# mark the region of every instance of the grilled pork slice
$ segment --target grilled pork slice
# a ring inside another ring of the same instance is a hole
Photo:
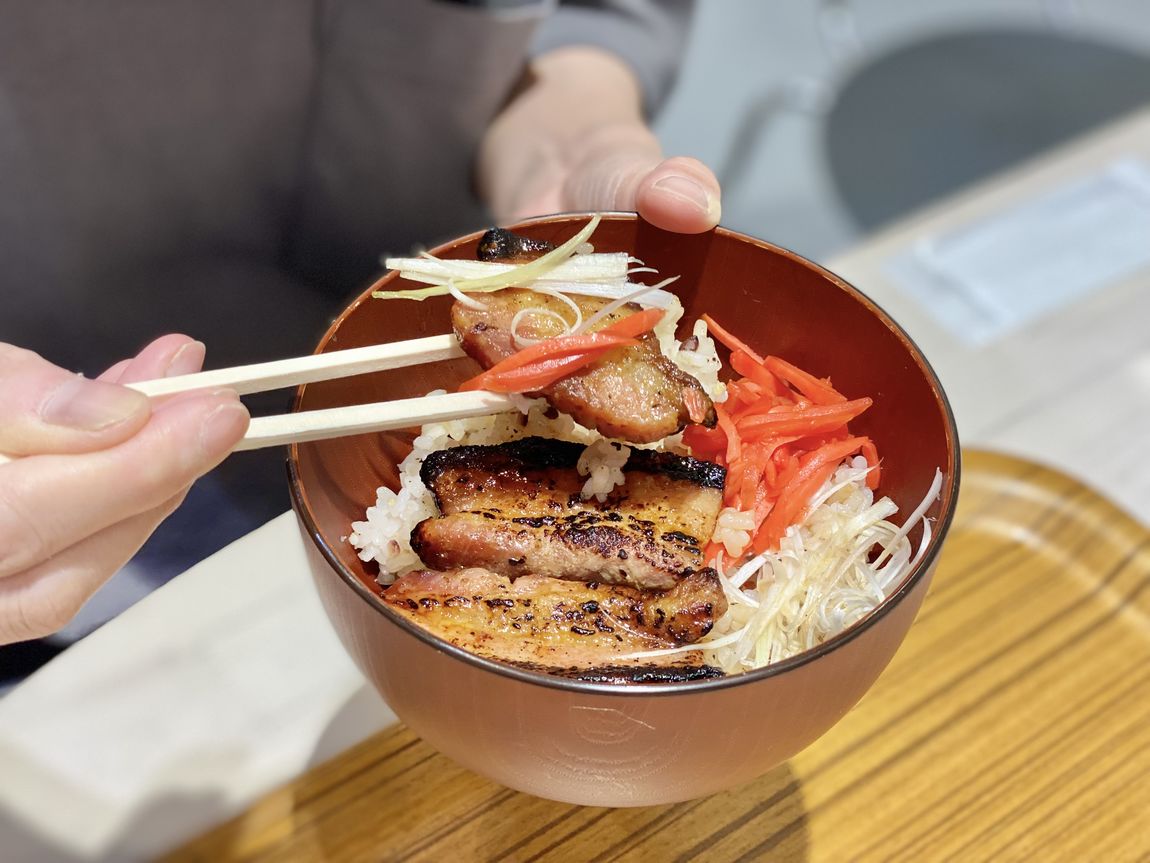
[[[596,362],[550,385],[540,393],[557,409],[608,437],[639,443],[655,442],[679,431],[691,421],[692,408],[705,426],[715,426],[715,408],[699,382],[661,354],[656,336],[648,332],[636,345],[610,351]],[[507,289],[482,296],[483,308],[471,308],[457,302],[451,310],[452,324],[465,352],[487,369],[516,352],[511,333],[512,319],[523,309],[547,309],[569,321],[573,314],[569,306],[552,296],[520,289]],[[536,339],[557,336],[562,329],[557,321],[548,315],[525,315],[517,331],[521,337]],[[587,319],[608,304],[606,299],[578,296],[571,297]],[[638,310],[633,303],[608,314],[595,329],[606,326]]]
[[[628,587],[581,583],[531,574],[513,580],[478,567],[448,572],[424,570],[405,574],[383,591],[383,598],[392,608],[435,635],[481,656],[555,669],[601,669],[606,665],[635,665],[638,661],[616,660],[622,654],[694,643],[711,629],[716,618],[726,610],[726,601],[714,569],[705,569],[688,576],[667,592],[643,591]],[[700,655],[689,651],[672,664],[700,665]],[[650,659],[637,664],[650,665]]]
[[[633,518],[614,523],[596,512],[565,517],[507,518],[492,512],[466,512],[422,521],[412,533],[411,545],[425,565],[440,568],[480,566],[513,578],[522,572],[538,572],[553,577],[582,581],[632,585],[645,589],[665,590],[672,587],[684,572],[689,572],[701,561],[699,546],[671,539],[656,538],[644,532],[650,529]]]
[[[580,497],[584,479],[577,472],[577,462],[585,447],[574,443],[535,437],[498,445],[458,447],[431,453],[421,466],[421,479],[432,492],[443,516],[424,520],[412,531],[411,546],[427,566],[439,569],[480,566],[510,577],[527,573],[664,590],[673,586],[685,573],[702,567],[702,549],[712,536],[721,505],[725,471],[717,465],[674,454],[634,449],[623,467],[624,482],[602,502]]]

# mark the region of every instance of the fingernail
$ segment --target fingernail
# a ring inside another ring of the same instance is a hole
[[[183,345],[172,357],[164,374],[166,378],[195,373],[201,369],[206,353],[206,347],[202,342],[193,341]]]
[[[203,421],[200,432],[200,441],[201,449],[205,456],[215,457],[231,449],[242,436],[249,420],[247,411],[240,402],[233,401],[218,405]]]
[[[705,187],[699,183],[685,176],[679,175],[670,175],[659,180],[654,184],[653,188],[690,203],[710,215],[718,205],[718,201],[712,198]]]
[[[145,396],[127,388],[105,382],[89,380],[78,376],[64,383],[53,392],[41,406],[40,417],[46,423],[86,431],[99,431],[121,423],[147,408],[148,401]]]

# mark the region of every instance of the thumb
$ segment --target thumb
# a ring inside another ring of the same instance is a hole
[[[700,233],[716,227],[721,217],[720,187],[717,178],[704,164],[694,158],[674,157],[663,161],[641,179],[636,194],[635,210],[646,220],[666,230],[682,233]]]
[[[720,187],[715,175],[697,159],[679,157],[661,160],[647,149],[621,149],[600,157],[583,161],[570,173],[564,186],[564,208],[570,210],[635,210],[647,221],[663,229],[680,233],[698,233],[715,228],[721,216]]]
[[[7,345],[0,346],[0,452],[17,455],[88,452],[114,445],[127,439],[144,426],[150,414],[149,400],[142,394],[115,384],[87,379],[51,364],[33,352]]]

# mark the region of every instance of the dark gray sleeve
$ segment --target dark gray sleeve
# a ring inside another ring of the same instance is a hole
[[[558,3],[556,11],[540,26],[532,51],[536,55],[562,47],[585,45],[601,48],[618,56],[634,70],[642,89],[644,110],[649,117],[661,106],[673,83],[681,60],[694,7],[694,0],[570,0]]]

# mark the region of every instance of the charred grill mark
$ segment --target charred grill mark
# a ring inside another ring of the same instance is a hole
[[[662,538],[667,541],[679,543],[694,547],[699,546],[699,539],[679,531],[667,531],[662,534]]]
[[[589,668],[548,666],[540,663],[517,662],[511,663],[524,669],[587,682],[610,684],[646,684],[679,683],[720,678],[726,675],[716,667],[701,664],[693,665],[636,665],[632,666],[607,664]]]
[[[677,683],[719,678],[725,676],[721,670],[712,666],[701,665],[699,666],[675,666],[667,667],[649,666],[632,668],[607,666],[579,672],[573,676],[585,681],[603,683],[651,684],[662,683]]]
[[[554,244],[546,241],[529,238],[502,228],[495,227],[485,232],[480,239],[477,249],[477,258],[482,261],[511,262],[522,262],[534,259],[555,248]]]
[[[540,517],[516,517],[509,520],[515,524],[520,524],[536,528],[554,525],[557,521],[555,517],[551,516],[544,516]]]
[[[713,463],[688,456],[677,456],[672,452],[655,452],[651,450],[632,450],[631,455],[623,469],[645,473],[659,474],[673,480],[680,480],[702,488],[722,489],[727,479],[727,468]],[[642,453],[636,460],[636,453]],[[633,459],[635,464],[631,465]]]

